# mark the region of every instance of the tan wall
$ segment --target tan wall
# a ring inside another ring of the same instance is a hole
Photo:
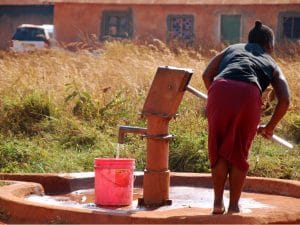
[[[242,35],[242,41],[246,41],[249,29],[253,26],[255,20],[259,19],[272,28],[277,32],[278,26],[278,14],[281,12],[293,11],[300,12],[300,4],[291,5],[240,5],[236,6],[224,5],[219,6],[209,5],[112,5],[90,4],[58,3],[55,5],[54,22],[56,27],[57,37],[60,41],[69,42],[80,40],[80,32],[85,33],[100,35],[101,29],[101,19],[103,10],[126,10],[131,9],[133,17],[133,38],[148,37],[158,38],[166,42],[167,32],[167,16],[171,14],[193,14],[195,19],[194,25],[196,38],[196,42],[215,43],[219,43],[220,39],[220,15],[225,14],[242,14],[242,25],[241,29]]]

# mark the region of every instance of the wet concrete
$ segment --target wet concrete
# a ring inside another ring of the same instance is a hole
[[[86,176],[73,174],[63,174],[58,175],[53,174],[41,175],[37,176],[36,174],[19,175],[19,178],[33,181],[37,180],[41,181],[46,180],[48,181],[42,185],[28,182],[15,182],[11,184],[0,187],[0,206],[2,213],[6,215],[7,223],[45,223],[112,224],[152,224],[156,223],[165,224],[241,224],[300,223],[300,182],[296,181],[251,177],[247,178],[244,191],[241,197],[241,204],[242,212],[237,214],[211,215],[212,194],[211,183],[211,178],[209,174],[182,173],[171,173],[171,180],[170,197],[173,201],[173,205],[149,209],[138,207],[136,198],[141,195],[141,190],[142,175],[136,175],[134,192],[135,194],[134,200],[132,205],[128,207],[99,207],[93,204],[93,191],[92,187],[85,187],[88,179],[91,184],[93,178],[91,174]],[[63,187],[57,187],[64,192],[53,194],[43,191],[47,189],[51,190],[55,188],[44,187],[44,185],[49,185],[56,186],[55,180],[60,180],[59,185],[66,183],[76,183],[76,185],[69,185],[67,189],[71,187],[71,191],[67,192]],[[225,197],[225,203],[228,204],[228,193],[226,190]],[[15,175],[13,180],[18,180],[18,176]],[[0,175],[4,179],[5,175]],[[51,201],[50,205],[46,202]],[[7,175],[8,178],[13,178]]]
[[[140,211],[145,211],[154,210],[138,206],[138,198],[142,198],[143,192],[143,188],[134,188],[133,193],[133,203],[129,206],[118,206],[114,207],[110,206],[97,206],[94,202],[94,189],[79,190],[63,195],[40,195],[32,194],[25,197],[26,200],[42,204],[62,206],[68,206],[68,207],[92,209],[97,211],[106,212],[120,213]],[[210,209],[213,201],[213,190],[210,188],[194,187],[178,186],[170,187],[170,199],[172,199],[172,205],[160,207],[155,209],[157,211],[165,211],[180,208],[197,208]],[[240,201],[241,211],[243,213],[251,213],[253,209],[275,208],[273,206],[256,200],[258,194],[248,194],[248,197],[242,197]],[[225,191],[224,202],[227,206],[229,202],[229,195],[228,191]]]

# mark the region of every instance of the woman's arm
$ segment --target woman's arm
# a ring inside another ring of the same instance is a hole
[[[219,65],[224,56],[224,51],[222,52],[216,56],[210,61],[208,65],[204,71],[202,75],[202,78],[204,82],[206,89],[208,90],[210,86],[213,81],[214,78],[217,74]]]
[[[258,132],[262,135],[267,138],[271,138],[272,135],[275,128],[278,123],[286,113],[289,107],[290,101],[290,96],[288,84],[283,73],[279,67],[277,67],[277,68],[274,72],[274,78],[271,84],[273,88],[278,101],[274,110],[272,116],[270,120],[265,127],[259,127]]]

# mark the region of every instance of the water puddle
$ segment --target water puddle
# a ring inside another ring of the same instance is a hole
[[[172,199],[172,205],[168,206],[159,207],[154,209],[150,209],[138,206],[138,198],[141,198],[143,192],[142,188],[134,188],[133,193],[133,203],[129,206],[111,207],[97,206],[94,202],[94,189],[90,189],[80,190],[64,195],[52,195],[54,196],[46,195],[42,196],[36,195],[30,195],[26,196],[26,200],[43,204],[51,205],[86,209],[90,209],[101,212],[128,213],[135,211],[141,211],[154,210],[161,211],[173,209],[184,208],[207,208],[211,209],[213,201],[213,190],[209,188],[195,187],[178,186],[170,187],[170,199]],[[240,198],[241,213],[251,213],[251,209],[258,208],[271,208],[272,206],[264,204],[255,200],[251,198]],[[228,196],[229,196],[228,191],[225,191],[224,200],[225,205],[227,206],[229,202]]]

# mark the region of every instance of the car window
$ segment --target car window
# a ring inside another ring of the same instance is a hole
[[[37,28],[31,28],[25,27],[27,28],[18,28],[13,36],[13,40],[28,41],[44,41],[45,39],[45,33],[43,29]]]

